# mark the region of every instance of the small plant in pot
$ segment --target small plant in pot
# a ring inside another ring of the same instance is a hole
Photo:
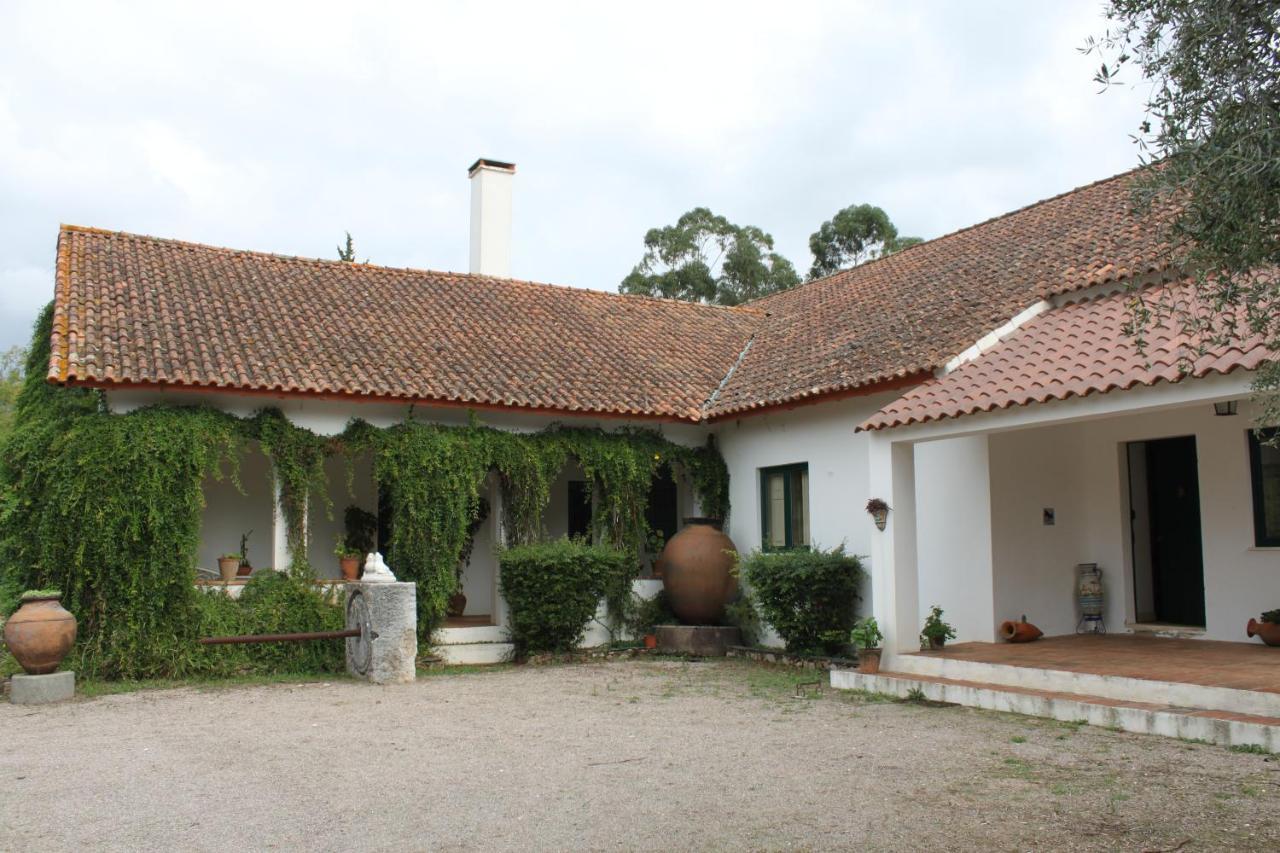
[[[349,544],[348,536],[342,535],[337,537],[334,553],[338,559],[342,579],[347,580],[358,580],[360,573],[360,565],[363,551]]]
[[[377,530],[377,515],[352,504],[344,510],[344,533],[338,540],[334,555],[338,557],[343,580],[357,580],[361,573],[361,563],[365,556],[375,550]]]
[[[850,640],[857,650],[858,670],[864,673],[875,673],[879,671],[882,649],[883,636],[874,617],[866,617],[857,621],[850,635]]]
[[[921,649],[939,650],[943,649],[947,640],[955,638],[956,634],[954,628],[942,619],[943,611],[939,606],[934,605],[924,624],[920,637]]]
[[[239,553],[227,553],[219,556],[218,561],[219,571],[221,579],[225,582],[233,580],[237,577],[241,563],[242,555]]]
[[[246,577],[252,574],[253,569],[248,556],[248,548],[247,543],[253,531],[251,530],[242,535],[241,539],[237,575],[241,577]]]
[[[1251,638],[1257,635],[1266,645],[1280,647],[1280,609],[1262,612],[1260,620],[1250,619],[1247,625],[1247,635]]]
[[[866,510],[872,517],[877,529],[883,531],[886,526],[887,518],[890,508],[886,502],[879,498],[872,498],[867,501]]]

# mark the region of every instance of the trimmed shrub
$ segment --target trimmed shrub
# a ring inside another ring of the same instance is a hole
[[[518,654],[549,651],[569,651],[578,645],[603,596],[621,579],[633,572],[633,557],[619,550],[562,538],[554,541],[513,547],[500,552],[501,589],[509,607],[511,639]]]
[[[860,558],[845,553],[843,545],[831,550],[800,550],[780,552],[753,552],[742,561],[741,570],[753,592],[759,611],[785,641],[787,651],[805,653],[838,653],[848,637],[855,619],[855,607],[860,598],[858,590],[865,576]]]

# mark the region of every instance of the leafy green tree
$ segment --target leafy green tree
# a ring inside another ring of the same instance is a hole
[[[1200,299],[1210,310],[1196,315],[1179,305],[1139,305],[1133,323],[1137,336],[1153,316],[1167,312],[1207,343],[1219,343],[1249,331],[1263,337],[1273,350],[1280,350],[1280,191],[1280,3],[1275,0],[1110,0],[1106,12],[1110,24],[1103,37],[1088,40],[1083,51],[1099,55],[1103,62],[1094,79],[1105,89],[1121,81],[1125,67],[1136,67],[1151,90],[1136,139],[1142,162],[1156,164],[1142,174],[1137,195],[1140,208],[1160,200],[1176,211],[1167,227],[1174,262],[1194,278]],[[1280,423],[1280,365],[1274,362],[1259,369],[1254,382],[1267,422]]]
[[[869,204],[859,204],[842,209],[810,236],[809,243],[814,260],[808,275],[809,280],[817,279],[922,242],[921,237],[899,237],[897,229],[883,209]]]
[[[15,404],[24,379],[24,367],[27,356],[26,350],[19,346],[15,346],[0,354],[0,443],[2,443],[11,426]]]
[[[355,263],[355,255],[352,235],[348,232],[345,232],[345,246],[337,246],[338,258],[341,261]]]
[[[704,208],[695,208],[682,215],[673,226],[650,229],[645,236],[645,255],[620,285],[621,293],[653,296],[726,305],[735,305],[795,286],[800,280],[792,264],[773,250],[773,238],[757,227],[736,225]]]

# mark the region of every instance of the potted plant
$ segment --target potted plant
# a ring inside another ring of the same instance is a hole
[[[242,558],[240,553],[227,553],[219,556],[218,561],[220,577],[225,583],[235,579],[238,573]]]
[[[75,642],[77,627],[76,618],[60,605],[61,592],[57,590],[30,590],[22,594],[20,608],[4,623],[3,639],[11,654],[28,675],[37,675],[54,673]]]
[[[351,581],[359,579],[362,553],[360,549],[350,546],[347,535],[339,535],[336,540],[334,552],[338,559],[342,579]]]
[[[344,534],[338,538],[335,552],[340,564],[341,576],[346,580],[357,580],[360,576],[360,565],[363,558],[376,549],[377,519],[376,515],[357,506],[351,505],[344,510]]]
[[[882,531],[886,528],[887,516],[890,508],[886,502],[879,498],[872,498],[867,501],[866,510],[872,517],[877,528]]]
[[[869,674],[878,672],[881,660],[883,636],[874,617],[866,617],[857,621],[850,635],[850,640],[857,649],[858,671]]]
[[[1250,619],[1247,625],[1247,635],[1252,638],[1256,636],[1269,646],[1280,646],[1280,608],[1262,613],[1260,620]]]
[[[939,650],[943,649],[947,639],[954,639],[956,635],[954,628],[942,619],[943,611],[939,606],[934,605],[924,624],[920,637],[921,649]]]
[[[251,530],[242,535],[241,540],[239,556],[240,560],[237,572],[237,575],[243,577],[251,575],[253,569],[249,560],[248,555],[247,543],[249,538],[253,531]]]

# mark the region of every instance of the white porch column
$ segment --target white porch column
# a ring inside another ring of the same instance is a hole
[[[290,564],[290,558],[287,537],[287,526],[281,502],[281,491],[279,479],[273,474],[273,506],[271,542],[272,568],[278,571],[286,571]]]
[[[989,445],[986,434],[915,444],[916,507],[919,530],[928,532],[918,542],[918,591],[920,597],[916,623],[922,625],[929,607],[936,604],[944,609],[944,619],[955,627],[957,642],[976,641],[991,642],[996,639],[994,604],[993,549]]]
[[[890,507],[885,531],[871,529],[872,610],[885,636],[886,668],[891,668],[893,654],[917,650],[919,629],[917,625],[918,598],[914,447],[909,443],[891,441],[891,432],[877,431],[869,434],[869,496],[883,499]],[[875,525],[867,515],[867,524]]]

